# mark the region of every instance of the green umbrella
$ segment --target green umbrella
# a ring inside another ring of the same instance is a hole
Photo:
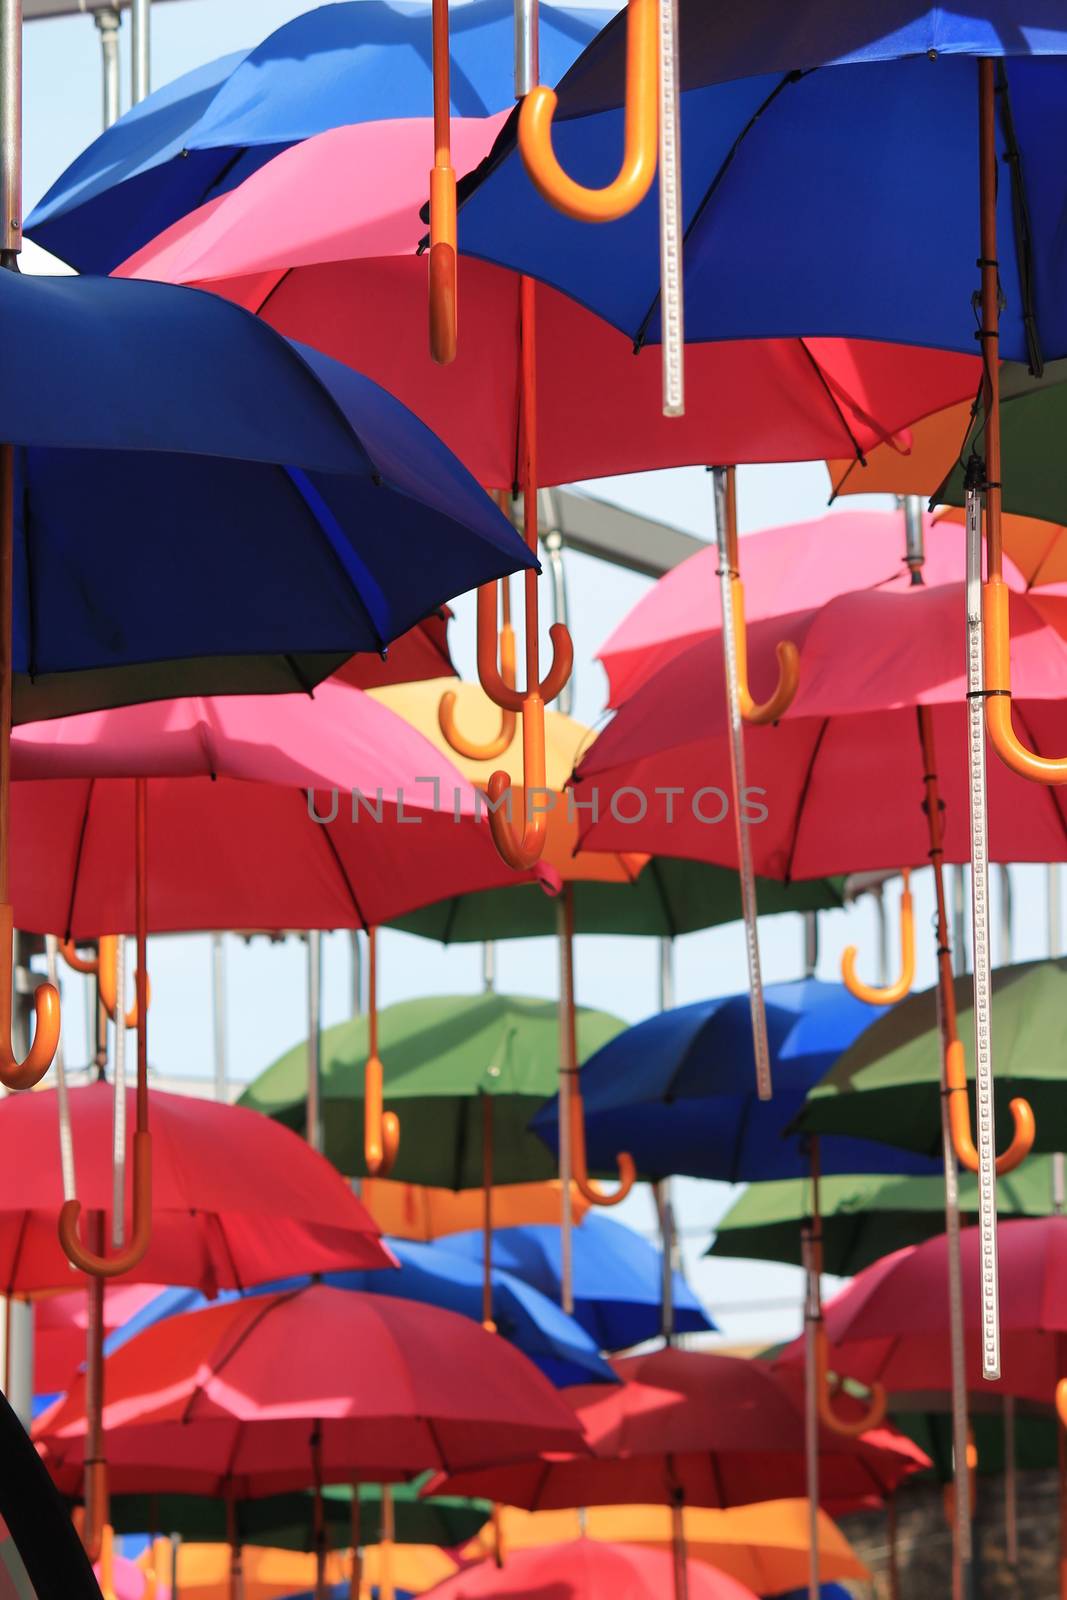
[[[1067,428],[1067,361],[1049,362],[1040,378],[1032,378],[1025,367],[1010,362],[1001,368],[1001,464],[1002,495],[1004,510],[1067,524],[1067,481],[1062,444]],[[966,500],[963,466],[956,466],[931,501],[962,506]],[[959,453],[960,463],[966,463],[974,446],[983,455],[980,418],[973,423]]]
[[[1053,1411],[1041,1412],[1023,1410],[1017,1402],[1014,1420],[1014,1470],[1049,1470],[1058,1467],[1057,1420]],[[943,1483],[952,1482],[952,1422],[949,1412],[893,1411],[890,1420],[929,1456],[933,1464],[930,1474]],[[995,1410],[974,1411],[970,1420],[977,1457],[977,1470],[980,1475],[1000,1475],[1011,1469],[1005,1445],[1005,1418],[1001,1396]],[[912,1481],[922,1481],[922,1475],[918,1475]]]
[[[379,1049],[384,1068],[385,1101],[400,1115],[402,1132],[397,1162],[390,1175],[397,1180],[457,1189],[482,1187],[485,1178],[483,1105],[492,1101],[492,1175],[495,1182],[536,1181],[555,1177],[555,1163],[546,1146],[527,1129],[531,1116],[558,1089],[560,1049],[556,1002],[489,993],[478,996],[424,998],[400,1003],[378,1013]],[[323,1032],[321,1044],[321,1085],[325,1154],[347,1175],[364,1175],[363,1124],[364,1065],[369,1053],[369,1018],[360,1016]],[[269,1067],[247,1088],[240,1101],[298,1130],[304,1127],[307,1077],[307,1046],[301,1043]],[[578,1009],[578,1047],[582,1059],[596,1051],[626,1025],[608,1013]]]
[[[199,1542],[228,1542],[231,1530],[225,1501],[208,1497],[176,1495],[119,1495],[110,1498],[110,1520],[116,1533],[180,1534],[184,1540]],[[460,1546],[476,1535],[491,1515],[489,1502],[452,1497],[419,1498],[426,1476],[410,1484],[392,1486],[395,1542],[406,1544],[434,1544],[449,1548]],[[240,1502],[236,1509],[236,1527],[241,1544],[310,1552],[314,1549],[314,1496],[310,1492],[287,1494]],[[347,1548],[351,1542],[353,1489],[342,1485],[322,1488],[323,1509],[331,1548]],[[382,1489],[375,1484],[359,1486],[359,1537],[362,1545],[380,1542],[382,1523]]]
[[[735,871],[677,858],[653,857],[632,881],[573,881],[575,931],[579,934],[617,934],[672,937],[741,919],[740,879]],[[552,935],[557,932],[556,901],[535,885],[519,884],[443,900],[395,920],[390,926],[444,943],[490,942],[503,939]],[[843,903],[844,879],[830,878],[789,885],[773,880],[758,880],[760,916],[840,907]]]
[[[940,1090],[941,1061],[935,989],[911,996],[875,1022],[838,1061],[824,1080],[811,1092],[797,1125],[806,1131],[871,1136],[874,1130],[881,1142],[931,1155],[941,1151]],[[1036,1120],[1035,1150],[1054,1151],[1064,1144],[1063,1117],[1067,1100],[1067,960],[1050,960],[1001,968],[992,974],[992,1030],[996,1046],[996,1113],[1001,1130],[1012,1128],[1009,1100],[1020,1096],[1031,1104]],[[972,979],[963,975],[955,980],[955,994],[968,1071],[973,1075]]]
[[[823,1178],[820,1189],[824,1271],[839,1276],[851,1276],[884,1255],[945,1231],[945,1192],[942,1178],[907,1178],[868,1175]],[[802,1264],[801,1233],[810,1214],[811,1186],[805,1180],[792,1179],[751,1184],[719,1223],[707,1255]],[[1052,1210],[1052,1157],[1031,1158],[998,1182],[998,1210],[1002,1216],[1044,1216]],[[960,1208],[967,1222],[975,1222],[978,1209],[978,1176],[963,1171],[960,1175]]]

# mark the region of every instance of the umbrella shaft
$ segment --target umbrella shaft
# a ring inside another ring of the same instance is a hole
[[[22,49],[23,9],[22,0],[0,0],[0,254],[19,254],[22,242],[21,215],[22,169]]]

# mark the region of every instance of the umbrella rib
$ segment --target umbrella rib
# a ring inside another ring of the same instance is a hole
[[[70,940],[74,914],[74,908],[77,896],[85,841],[89,820],[92,800],[96,779],[91,777],[87,783],[85,802],[76,850],[66,917],[65,937]]]
[[[269,302],[285,283],[293,270],[291,267],[286,267],[268,291],[254,309],[254,314],[258,317],[262,317],[265,309]]]
[[[218,1376],[231,1361],[239,1350],[268,1314],[278,1306],[294,1299],[305,1290],[299,1288],[272,1296],[264,1297],[261,1307],[256,1307],[252,1316],[236,1335],[230,1346],[220,1358],[212,1360],[210,1376]],[[182,1423],[192,1421],[192,1411],[197,1399],[203,1392],[204,1383],[196,1383],[184,1408],[180,1419]],[[237,1304],[248,1304],[240,1300]]]
[[[846,435],[855,457],[855,462],[862,466],[866,466],[866,457],[823,370],[810,349],[807,340],[800,336],[797,341],[803,353],[807,358],[837,417]]]
[[[448,946],[451,941],[452,932],[459,913],[459,896],[453,896],[447,904],[444,929],[440,941],[443,946]]]
[[[29,1214],[28,1209],[24,1209],[21,1216],[17,1236],[12,1255],[10,1271],[10,1280],[4,1292],[9,1296],[14,1293],[18,1277],[18,1267],[24,1245],[28,1224]]]
[[[1011,190],[1013,227],[1017,270],[1022,308],[1022,317],[1026,338],[1029,369],[1032,375],[1039,378],[1043,375],[1044,365],[1034,292],[1033,236],[1028,202],[1023,177],[1022,158],[1016,134],[1006,68],[1002,59],[996,65],[996,92],[1000,106],[1000,121],[1005,147],[1004,159],[1008,167]]]
[[[829,728],[829,717],[822,720],[813,744],[810,757],[806,769],[796,809],[792,838],[787,855],[786,871],[783,880],[786,884],[793,882],[793,868],[796,857],[804,811],[813,779],[815,765],[825,737]]]
[[[359,920],[358,924],[364,931],[368,931],[370,925],[363,911],[358,895],[334,842],[330,830],[332,824],[318,826],[317,832],[323,837],[323,841],[341,877],[350,899],[355,914]],[[295,791],[304,798],[304,791]]]

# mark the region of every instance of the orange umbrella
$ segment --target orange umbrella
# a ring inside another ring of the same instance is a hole
[[[864,465],[855,458],[827,460],[834,497],[840,494],[879,493],[933,495],[956,463],[971,423],[972,404],[966,401],[935,413],[866,452]]]
[[[424,1243],[452,1233],[472,1231],[482,1226],[484,1218],[484,1198],[479,1190],[456,1191],[382,1179],[364,1179],[360,1187],[361,1200],[385,1235]],[[562,1185],[556,1181],[507,1185],[494,1194],[493,1225],[500,1228],[533,1224],[557,1224],[562,1206]],[[572,1188],[570,1211],[573,1224],[578,1225],[590,1207],[588,1202]]]
[[[244,1600],[277,1600],[316,1589],[316,1554],[250,1546],[243,1549],[241,1559]],[[178,1594],[181,1600],[231,1600],[231,1547],[226,1543],[181,1543],[177,1560]],[[391,1546],[388,1557],[391,1584],[410,1594],[422,1593],[455,1573],[456,1563],[436,1546]],[[137,1559],[144,1572],[155,1575],[157,1600],[165,1600],[172,1574],[170,1541],[160,1540],[155,1551],[146,1551]],[[380,1585],[383,1572],[381,1547],[369,1546],[363,1551],[360,1600]],[[351,1578],[351,1553],[331,1551],[326,1560],[325,1584],[342,1585]]]

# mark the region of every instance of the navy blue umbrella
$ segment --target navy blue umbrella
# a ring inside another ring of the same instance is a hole
[[[355,651],[378,651],[458,592],[532,563],[524,543],[462,464],[402,404],[357,372],[274,333],[264,322],[213,296],[163,285],[102,279],[33,277],[0,270],[0,327],[5,381],[0,391],[0,439],[15,447],[14,650],[16,721],[178,695],[309,689]]]
[[[674,1174],[737,1182],[806,1176],[811,1167],[804,1140],[787,1132],[808,1093],[849,1045],[885,1010],[854,999],[843,986],[808,979],[766,987],[767,1028],[775,1090],[774,1099],[762,1103],[756,1096],[749,994],[741,994],[701,1002],[658,1014],[618,1035],[586,1061],[581,1073],[589,1169],[613,1174],[618,1151],[629,1150],[641,1175],[654,1180]],[[822,1172],[930,1175],[941,1171],[940,1162],[864,1139],[828,1136],[819,1140]],[[551,1100],[530,1124],[554,1150],[558,1137],[558,1101]]]
[[[793,9],[770,0],[735,7],[680,0],[682,197],[687,340],[846,335],[974,352],[979,243],[978,56],[996,57],[999,168],[998,222],[1002,357],[1018,361],[1067,356],[1067,241],[1061,223],[1067,201],[1067,8],[1021,0],[979,0],[950,7],[914,0],[857,6],[853,0],[817,0]],[[567,218],[536,193],[516,152],[514,119],[501,136],[488,176],[464,206],[460,237],[463,251],[523,271],[563,289],[640,343],[659,338],[659,209],[655,185],[637,209],[620,220],[593,226]],[[565,171],[584,185],[601,186],[614,177],[622,156],[626,23],[621,15],[607,27],[563,78],[555,120],[554,148]]]
[[[399,0],[348,0],[311,10],[278,29],[250,51],[224,57],[182,77],[142,101],[91,144],[59,178],[30,216],[25,230],[37,242],[83,272],[107,273],[181,216],[234,186],[287,146],[340,125],[432,114],[430,5]],[[508,108],[514,99],[513,0],[477,0],[454,8],[451,18],[451,107],[455,116],[480,117]],[[540,68],[546,81],[555,83],[612,12],[540,2]],[[434,159],[428,148],[427,172]]]
[[[617,1381],[590,1334],[543,1294],[511,1273],[492,1270],[492,1310],[498,1333],[518,1347],[557,1386]],[[326,1275],[324,1280],[329,1286],[423,1302],[481,1321],[483,1278],[481,1267],[438,1246],[393,1239],[387,1241],[400,1262],[400,1271],[368,1271]],[[210,1302],[195,1289],[167,1289],[109,1338],[105,1347],[108,1355],[146,1328],[167,1317],[204,1308]],[[258,1295],[296,1286],[302,1280],[296,1278],[247,1291]]]
[[[612,1220],[590,1213],[572,1233],[574,1316],[601,1350],[618,1351],[660,1336],[662,1326],[662,1261],[659,1251],[634,1231]],[[493,1230],[493,1262],[553,1300],[559,1300],[561,1279],[560,1227],[548,1224],[519,1226]],[[710,1332],[716,1329],[680,1273],[673,1274],[673,1326],[675,1333]],[[483,1248],[481,1232],[467,1232],[446,1236],[441,1247],[477,1261]]]

